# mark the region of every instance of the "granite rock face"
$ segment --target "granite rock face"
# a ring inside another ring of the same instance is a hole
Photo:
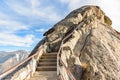
[[[46,43],[45,51],[48,52],[56,52],[59,50],[61,44],[62,50],[61,53],[62,51],[61,57],[66,66],[71,70],[77,80],[120,80],[120,33],[111,28],[112,22],[98,6],[91,6],[87,5],[89,6],[84,6],[80,8],[73,11],[64,18],[66,19],[61,20],[61,21],[54,25],[54,27],[47,31],[47,32],[43,35],[47,37],[44,40]],[[61,42],[64,38],[63,44],[62,46],[61,43]],[[65,73],[63,72],[62,72],[60,73]]]

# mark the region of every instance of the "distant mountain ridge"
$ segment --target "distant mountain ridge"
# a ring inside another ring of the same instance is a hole
[[[0,51],[0,73],[1,73],[15,65],[24,59],[28,57],[29,54],[30,53],[24,50],[18,50],[16,51],[10,52]]]

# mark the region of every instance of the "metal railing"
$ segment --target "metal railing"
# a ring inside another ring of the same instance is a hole
[[[76,79],[72,73],[68,67],[67,69],[67,67],[64,63],[61,58],[61,53],[63,42],[72,35],[73,32],[70,33],[70,34],[65,37],[66,38],[62,37],[65,38],[61,41],[61,43],[60,48],[57,55],[57,69],[58,67],[57,71],[57,75],[59,75],[58,71],[59,73],[59,69],[60,63],[63,67],[64,65],[65,70],[66,68],[67,74],[70,80],[76,80]],[[63,78],[62,74],[60,78],[63,80],[64,80],[64,76]],[[77,29],[79,28],[77,26],[75,29],[75,26],[73,31]],[[71,29],[73,29],[72,27]]]
[[[76,80],[72,73],[67,67],[62,60],[60,55],[61,55],[62,46],[64,41],[69,37],[71,36],[74,30],[80,29],[78,28],[81,27],[82,23],[88,20],[90,18],[88,18],[82,21],[81,22],[77,27],[74,27],[73,31],[63,39],[61,43],[61,45],[57,55],[57,65],[60,66],[59,63],[63,64],[61,65],[64,66],[70,79],[71,80]],[[38,55],[40,53],[36,53],[32,55],[22,61],[11,68],[5,71],[1,74],[0,75],[0,79],[8,75],[14,71],[20,66],[24,64],[26,62]],[[41,47],[40,45],[40,49],[44,46],[42,45]],[[91,17],[92,17],[92,16],[91,15]],[[58,68],[58,67],[57,66],[57,68]]]
[[[74,27],[74,25],[72,29],[71,27],[71,31],[69,30],[67,31],[72,33],[68,34],[67,33],[66,31],[67,36],[66,34],[65,37],[62,38],[64,38],[61,42],[60,48],[57,55],[57,69],[58,67],[57,71],[57,75],[59,75],[59,67],[61,63],[63,67],[64,65],[65,70],[66,68],[67,74],[68,75],[70,80],[76,80],[76,79],[72,73],[69,69],[68,67],[67,69],[67,67],[64,63],[61,58],[61,54],[62,46],[65,40],[71,36],[75,30],[76,30],[80,29],[83,24],[92,18],[96,16],[91,15],[91,16],[84,20],[79,23],[78,26]],[[63,77],[63,75],[61,79],[64,80]]]
[[[36,53],[30,56],[19,63],[7,70],[0,74],[0,79],[1,79],[8,75],[17,69],[17,68],[25,63],[39,54],[39,52],[37,53],[36,51]],[[42,44],[39,49],[40,49],[44,46]],[[41,54],[43,54],[42,52]]]
[[[67,37],[66,38],[62,40],[60,48],[57,55],[57,69],[59,69],[60,64],[66,69],[67,73],[68,76],[70,80],[76,80],[72,73],[69,69],[68,67],[67,69],[67,67],[64,63],[61,58],[61,53],[63,42]],[[64,80],[62,74],[61,76],[62,78],[60,79]],[[58,72],[57,74],[59,74]],[[58,71],[59,73],[59,70]]]

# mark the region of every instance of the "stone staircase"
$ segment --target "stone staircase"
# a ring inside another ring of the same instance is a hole
[[[55,53],[45,53],[47,54],[43,54],[40,59],[37,66],[36,71],[33,76],[34,77],[32,77],[28,80],[57,80],[57,54]]]
[[[36,70],[39,71],[56,71],[57,67],[56,64],[57,66],[57,54],[55,53],[46,53],[48,54],[43,54],[40,60],[39,61],[38,65]]]

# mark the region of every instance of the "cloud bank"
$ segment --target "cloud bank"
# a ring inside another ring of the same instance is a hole
[[[27,35],[23,37],[21,37],[11,34],[4,33],[0,33],[0,44],[5,46],[9,46],[7,45],[12,46],[20,46],[18,47],[23,46],[30,47],[31,44],[33,44],[33,40],[34,36],[32,35]]]
[[[4,5],[3,9],[1,6],[0,10],[0,46],[9,46],[24,47],[28,47],[33,46],[31,45],[35,43],[34,41],[38,40],[37,35],[33,35],[36,33],[36,34],[45,32],[46,30],[46,29],[40,26],[38,29],[38,25],[43,24],[50,24],[56,22],[62,18],[56,10],[56,9],[57,8],[52,5],[44,5],[43,6],[44,2],[43,0],[4,0],[2,5],[2,2],[0,6]],[[25,31],[25,35],[24,33]]]
[[[31,47],[35,46],[35,42],[36,43],[42,38],[42,34],[53,25],[64,17],[70,12],[75,9],[82,7],[80,6],[89,5],[96,5],[100,6],[107,16],[110,17],[113,23],[113,28],[114,28],[120,32],[120,11],[120,0],[51,0],[53,1],[47,0],[0,0],[0,49],[5,48],[10,48],[6,46],[11,46],[18,47],[19,50],[19,47]]]

